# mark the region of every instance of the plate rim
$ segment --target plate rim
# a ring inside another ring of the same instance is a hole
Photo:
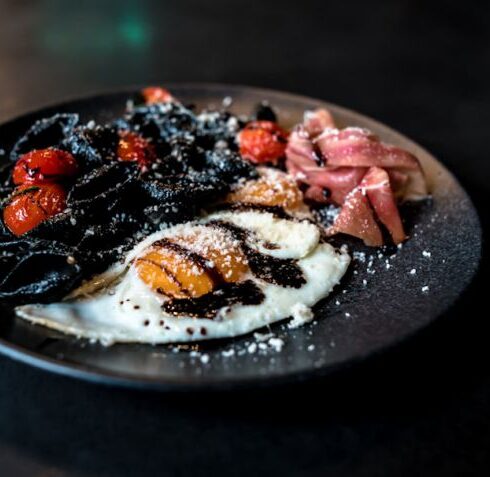
[[[44,371],[71,378],[112,387],[175,392],[228,390],[258,387],[267,387],[303,381],[326,376],[357,365],[369,358],[373,358],[389,351],[403,343],[407,342],[423,331],[429,328],[459,302],[473,282],[481,266],[482,250],[482,229],[480,217],[470,195],[451,171],[429,151],[415,141],[380,121],[357,111],[325,100],[291,92],[247,85],[210,82],[163,82],[167,89],[177,88],[182,89],[203,88],[222,92],[228,90],[233,97],[233,91],[248,92],[264,95],[272,95],[299,101],[317,103],[347,115],[353,115],[367,121],[404,141],[422,152],[444,169],[465,195],[473,212],[478,230],[479,255],[475,270],[456,298],[446,304],[440,313],[429,322],[420,325],[397,337],[393,341],[339,362],[316,368],[291,372],[279,375],[258,375],[236,378],[230,377],[214,379],[207,376],[196,380],[182,376],[176,378],[168,377],[162,378],[142,376],[102,369],[95,366],[59,360],[25,348],[0,337],[0,354],[9,358]],[[126,94],[131,95],[146,85],[137,84],[114,89],[98,90],[79,96],[68,96],[58,101],[42,105],[34,109],[29,109],[0,122],[0,127],[22,119],[27,116],[67,106],[69,103],[92,101],[102,98]]]

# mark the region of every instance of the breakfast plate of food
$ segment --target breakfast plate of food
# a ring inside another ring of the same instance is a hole
[[[481,233],[478,217],[466,193],[444,166],[421,147],[395,131],[367,117],[323,101],[275,91],[236,86],[201,84],[169,84],[83,98],[24,115],[0,126],[0,352],[50,371],[103,383],[162,389],[224,388],[290,381],[327,373],[395,345],[441,316],[461,295],[477,270],[481,251]]]

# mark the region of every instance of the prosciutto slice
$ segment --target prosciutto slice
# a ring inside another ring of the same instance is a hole
[[[293,131],[290,136],[286,152],[286,165],[288,172],[298,180],[311,186],[326,188],[331,201],[339,205],[343,203],[347,194],[356,186],[359,184],[367,169],[368,168],[336,167],[325,167],[320,161],[308,134],[304,128],[301,127]],[[313,192],[309,195],[319,197],[321,196]],[[326,196],[322,193],[322,197]]]
[[[328,193],[326,193],[324,188],[317,186],[311,186],[305,191],[304,196],[305,198],[311,201],[319,203],[328,203],[329,201]]]
[[[312,141],[311,141],[308,133],[303,126],[300,126],[291,132],[289,138],[285,153],[290,167],[299,170],[307,169],[311,167],[318,167],[320,160],[316,153]]]
[[[381,231],[374,218],[367,196],[363,194],[361,188],[357,187],[348,195],[342,208],[333,225],[327,229],[327,235],[333,235],[337,233],[344,233],[362,239],[367,246],[379,247],[383,245],[383,239]]]
[[[320,187],[326,190],[326,194],[332,202],[339,205],[343,204],[348,194],[359,184],[366,172],[368,168],[356,168],[340,167],[338,168],[316,168],[313,170],[302,171],[305,181],[312,186]]]
[[[340,232],[349,234],[360,238],[368,245],[377,246],[383,244],[382,234],[376,219],[388,230],[394,243],[401,243],[406,237],[395,200],[418,200],[427,196],[428,192],[424,174],[417,158],[409,152],[395,146],[384,143],[369,130],[356,127],[336,128],[332,117],[327,110],[317,110],[305,113],[303,124],[297,126],[290,136],[286,150],[286,168],[297,180],[306,184],[305,198],[318,203],[333,203],[341,206],[341,211],[334,224],[329,230],[330,234]]]
[[[385,170],[377,167],[371,167],[368,171],[361,182],[360,187],[361,191],[366,194],[373,209],[381,223],[384,225],[389,232],[395,244],[398,244],[404,241],[406,237],[395,199],[390,183],[389,175]]]
[[[325,160],[328,166],[365,167],[375,166],[385,168],[390,168],[394,167],[398,168],[415,170],[419,168],[418,160],[409,152],[393,146],[380,142],[378,137],[374,135],[369,131],[364,129],[353,127],[349,127],[341,130],[335,129],[327,129],[319,136],[314,141]]]
[[[324,109],[317,109],[313,111],[305,111],[304,116],[303,124],[305,129],[308,133],[311,138],[312,138],[323,132],[327,128],[336,128],[334,120],[331,114],[328,110]]]

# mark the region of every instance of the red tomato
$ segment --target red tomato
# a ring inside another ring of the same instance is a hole
[[[42,184],[40,185],[23,185],[17,188],[12,196],[10,201],[3,210],[3,219],[6,226],[14,235],[19,236],[31,230],[47,219],[63,211],[66,207],[66,193],[62,186],[55,184]]]
[[[120,137],[117,154],[120,161],[126,161],[137,162],[144,171],[150,164],[157,159],[156,152],[154,146],[145,139],[136,133],[126,131],[121,133],[120,132]]]
[[[241,156],[250,161],[256,163],[275,162],[283,156],[287,145],[288,133],[274,122],[270,121],[252,121],[239,133],[238,138]]]
[[[33,150],[21,156],[14,167],[12,176],[14,184],[18,185],[23,184],[38,184],[49,183],[72,176],[76,175],[78,168],[75,158],[68,152],[53,148],[46,148],[48,149]]]
[[[146,103],[146,104],[150,104],[170,102],[174,99],[171,94],[167,89],[160,87],[147,87],[142,90],[141,93]]]

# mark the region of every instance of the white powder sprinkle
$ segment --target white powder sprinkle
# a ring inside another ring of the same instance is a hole
[[[429,290],[429,286],[423,286],[421,290],[422,290],[423,293],[427,293]]]
[[[366,260],[366,254],[363,252],[353,252],[353,258],[358,261],[362,263],[364,263]]]
[[[311,308],[302,303],[298,303],[294,304],[291,309],[292,319],[288,324],[288,328],[292,329],[297,328],[313,320],[314,316],[313,312],[312,312]]]
[[[270,338],[268,342],[269,346],[275,350],[275,351],[280,352],[284,345],[284,341],[282,339],[278,338]]]
[[[252,354],[256,352],[257,348],[257,344],[255,343],[251,343],[247,348],[248,353]]]
[[[412,275],[415,275],[416,273],[416,269],[414,268],[412,269],[411,269],[409,273]]]
[[[263,342],[268,340],[274,336],[273,333],[261,333],[255,332],[254,335],[255,340],[258,342]]]

